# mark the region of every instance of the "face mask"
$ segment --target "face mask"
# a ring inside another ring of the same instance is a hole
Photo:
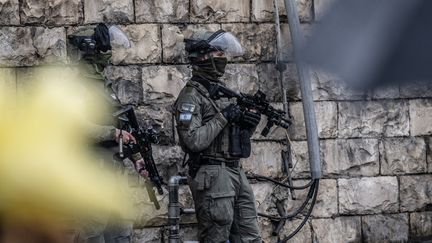
[[[205,73],[210,76],[220,78],[218,77],[222,77],[225,72],[225,68],[227,64],[227,58],[225,57],[211,57],[208,59],[204,60],[193,63],[193,65],[197,67],[198,71]]]

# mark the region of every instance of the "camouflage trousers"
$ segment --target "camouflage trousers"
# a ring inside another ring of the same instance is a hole
[[[195,177],[189,179],[189,185],[194,199],[196,214],[199,226],[199,238],[201,243],[217,243],[230,241],[232,243],[260,243],[262,242],[257,221],[257,214],[255,204],[255,200],[252,189],[242,169],[227,167],[223,164],[221,165],[204,165],[200,167]]]

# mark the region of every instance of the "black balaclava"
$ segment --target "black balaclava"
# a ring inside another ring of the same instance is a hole
[[[219,78],[223,76],[225,72],[225,68],[227,64],[227,58],[225,57],[214,57],[210,55],[209,55],[207,59],[199,61],[194,61],[192,62],[193,68],[193,76],[194,76],[206,79],[210,81],[216,82],[220,82]]]

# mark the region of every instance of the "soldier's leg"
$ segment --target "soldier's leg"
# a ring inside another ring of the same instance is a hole
[[[257,214],[255,202],[255,198],[251,187],[243,171],[240,169],[239,176],[239,192],[236,203],[235,208],[235,217],[231,231],[230,242],[233,243],[261,243],[262,241],[257,220]]]
[[[199,238],[201,243],[216,243],[225,242],[228,240],[232,223],[234,219],[234,204],[235,190],[229,174],[226,170],[224,166],[216,165],[204,165],[199,170],[194,178],[191,178],[189,184],[193,195],[199,228]]]

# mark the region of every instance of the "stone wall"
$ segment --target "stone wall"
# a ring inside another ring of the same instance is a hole
[[[244,92],[263,90],[277,107],[281,107],[282,97],[274,64],[276,50],[272,0],[266,0],[74,0],[2,0],[0,6],[0,72],[6,77],[0,84],[9,86],[19,94],[29,85],[32,67],[44,64],[65,63],[67,55],[66,33],[77,26],[88,25],[103,21],[118,24],[130,36],[132,49],[114,52],[113,65],[106,70],[106,75],[115,82],[122,103],[136,105],[141,123],[151,119],[162,130],[162,145],[155,147],[155,157],[162,175],[166,178],[182,170],[180,166],[183,154],[172,131],[172,120],[168,109],[191,74],[185,56],[183,40],[199,29],[217,30],[221,28],[234,32],[247,49],[244,56],[231,61],[224,78],[231,88]],[[432,237],[432,85],[419,83],[408,86],[367,91],[358,91],[347,88],[334,76],[318,71],[313,71],[313,89],[321,149],[323,172],[317,204],[312,217],[292,242],[399,242]],[[309,170],[303,113],[297,75],[293,64],[289,63],[288,68],[283,74],[283,80],[288,89],[290,111],[295,120],[290,135],[292,142],[295,184],[307,183]],[[281,179],[283,175],[280,155],[285,134],[282,129],[273,129],[267,138],[254,134],[253,155],[242,163],[245,170]],[[165,232],[167,195],[160,198],[164,208],[159,211],[152,211],[141,180],[130,183],[136,187],[134,199],[139,211],[133,242],[159,242]],[[289,209],[296,209],[307,193],[297,191],[295,201],[289,199],[285,191],[270,184],[253,182],[259,212],[276,213],[275,202],[282,199]],[[320,18],[333,0],[296,0],[303,29],[307,33]],[[280,0],[284,52],[288,60],[292,60],[291,43],[282,0]],[[194,217],[184,217],[182,232],[185,239],[195,239],[196,227]],[[277,238],[271,236],[273,225],[269,220],[259,218],[265,242],[276,242]],[[181,191],[183,204],[187,207],[193,206],[189,190],[185,186]],[[299,218],[288,222],[281,232],[286,235],[300,223]]]

